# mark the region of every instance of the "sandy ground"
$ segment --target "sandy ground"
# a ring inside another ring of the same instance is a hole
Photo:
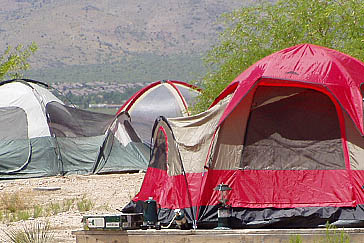
[[[18,192],[24,196],[26,203],[40,205],[48,205],[52,202],[57,203],[70,199],[78,199],[85,198],[92,201],[95,205],[91,211],[81,213],[77,210],[77,206],[73,206],[69,211],[59,213],[55,215],[51,216],[10,223],[0,223],[0,243],[7,242],[4,232],[13,229],[22,229],[24,225],[39,221],[43,222],[47,220],[49,221],[54,232],[54,242],[75,242],[75,238],[70,232],[82,229],[82,224],[81,220],[83,215],[118,213],[117,209],[120,209],[130,201],[139,190],[143,180],[144,173],[133,173],[131,174],[119,174],[97,175],[74,175],[63,177],[55,177],[26,179],[6,181],[0,181],[0,196],[7,194],[12,194]],[[39,188],[54,188],[60,189],[55,191],[40,191],[34,189]]]

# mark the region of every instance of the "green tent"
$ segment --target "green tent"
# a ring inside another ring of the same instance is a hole
[[[142,170],[147,167],[148,159],[148,148],[141,143],[130,124],[130,119],[126,113],[119,114],[117,117],[109,115],[87,111],[67,106],[50,92],[47,85],[37,81],[25,80],[8,80],[0,83],[0,179],[26,178],[69,174],[73,173],[80,174]]]

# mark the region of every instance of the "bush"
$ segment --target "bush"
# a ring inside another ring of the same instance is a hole
[[[14,230],[4,231],[5,235],[8,237],[8,241],[14,243],[46,243],[53,242],[54,234],[52,230],[51,229],[50,223],[47,221],[46,223],[34,222],[28,225],[24,223],[22,229],[18,230]]]

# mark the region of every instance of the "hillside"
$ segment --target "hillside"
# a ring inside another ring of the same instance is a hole
[[[102,79],[106,81],[141,81],[161,79],[180,79],[188,81],[200,75],[203,69],[200,57],[217,39],[219,33],[223,28],[215,22],[222,13],[230,11],[244,4],[244,0],[122,0],[100,0],[96,1],[76,0],[0,0],[0,50],[4,50],[9,45],[14,46],[21,42],[25,44],[35,41],[39,47],[38,52],[31,59],[32,69],[29,75],[34,78],[40,78],[49,82],[54,81],[94,81]]]

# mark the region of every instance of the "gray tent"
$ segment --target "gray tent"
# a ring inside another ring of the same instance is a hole
[[[126,111],[130,114],[132,120],[132,124],[138,134],[141,138],[143,142],[149,146],[151,145],[150,141],[152,134],[152,130],[154,122],[159,116],[163,116],[167,118],[182,117],[186,117],[190,116],[189,108],[196,102],[197,98],[201,91],[198,87],[181,81],[168,80],[164,80],[151,83],[138,91],[119,109],[118,113]]]
[[[123,113],[116,117],[112,116],[83,110],[67,106],[50,92],[45,84],[36,81],[26,80],[11,80],[0,83],[0,179],[26,178],[75,173],[82,174],[104,172],[113,172],[129,170],[138,170],[146,168],[148,159],[145,147],[134,134],[129,117]],[[107,153],[101,153],[109,140],[109,144]]]

